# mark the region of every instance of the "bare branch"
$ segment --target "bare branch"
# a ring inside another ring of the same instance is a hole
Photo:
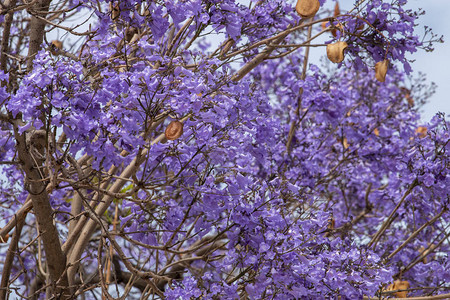
[[[0,285],[0,299],[6,299],[9,291],[8,288],[11,269],[13,262],[18,246],[19,240],[24,223],[23,218],[15,224],[16,228],[15,232],[10,243],[5,260],[3,264],[3,268],[2,277]]]
[[[30,22],[30,39],[28,53],[27,70],[30,71],[33,67],[33,63],[34,57],[41,48],[41,44],[42,44],[45,31],[44,31],[46,23],[37,17],[33,16]],[[33,6],[32,10],[39,11],[39,15],[44,18],[48,12],[51,0],[40,0]]]
[[[55,295],[62,293],[62,297],[68,297],[68,291],[67,289],[68,285],[67,277],[65,276],[66,258],[61,249],[61,245],[56,227],[53,221],[53,211],[49,201],[47,190],[47,183],[41,180],[41,173],[36,165],[36,161],[28,151],[25,134],[20,135],[18,131],[18,121],[14,125],[14,130],[19,160],[22,164],[22,168],[26,175],[26,179],[25,184],[28,185],[28,189],[36,217],[39,227],[39,234],[41,234],[44,245],[44,249],[46,254],[46,259],[51,279],[56,284],[59,280],[62,288],[55,288]]]
[[[3,24],[3,34],[1,43],[0,64],[0,69],[4,71],[6,74],[7,68],[6,70],[7,64],[7,59],[6,52],[7,54],[9,48],[9,44],[10,30],[14,12],[13,11],[9,11],[6,15]],[[9,1],[5,1],[5,5],[7,8],[15,6],[17,1],[15,0],[11,0]]]

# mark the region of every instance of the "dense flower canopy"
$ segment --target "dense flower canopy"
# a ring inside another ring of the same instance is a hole
[[[2,177],[0,207],[1,262],[5,264],[1,287],[23,297],[53,293],[57,297],[112,297],[170,299],[324,299],[328,298],[355,299],[377,296],[400,296],[399,283],[409,283],[409,295],[439,294],[450,288],[449,238],[450,134],[445,116],[440,113],[427,124],[420,124],[418,110],[430,93],[422,78],[411,80],[408,57],[420,47],[429,47],[414,32],[414,24],[420,13],[405,9],[406,0],[386,1],[357,1],[349,11],[325,9],[336,4],[321,0],[319,12],[312,18],[300,18],[294,1],[275,0],[259,1],[108,1],[74,0],[66,2],[37,1],[37,5],[15,0],[1,8],[2,60],[0,75]],[[318,66],[309,62],[309,51],[321,51],[326,58],[325,45],[346,41],[338,64]],[[74,18],[76,23],[85,18],[90,25],[86,31],[65,26],[59,21]],[[46,41],[52,30],[61,32],[65,43]],[[375,73],[375,64],[385,63],[384,82]],[[41,39],[30,33],[36,24],[42,24]],[[317,43],[317,37],[326,37],[326,44]]]

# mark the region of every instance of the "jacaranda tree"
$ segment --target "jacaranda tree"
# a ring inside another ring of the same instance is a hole
[[[1,269],[0,300],[9,297],[35,299],[303,299],[350,299],[421,296],[425,299],[443,299],[450,288],[450,235],[449,210],[450,163],[449,124],[441,113],[426,124],[420,124],[418,110],[434,88],[424,83],[422,76],[411,77],[409,61],[418,47],[429,51],[439,39],[427,29],[425,39],[413,32],[420,13],[405,9],[406,0],[356,0],[348,11],[339,8],[339,3],[322,0],[226,0],[104,1],[82,0],[6,0],[1,3],[0,140],[1,181],[0,200],[0,261]],[[313,51],[325,58],[321,66],[311,63],[310,55]]]

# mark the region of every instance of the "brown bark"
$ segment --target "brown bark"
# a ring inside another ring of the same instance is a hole
[[[77,268],[79,264],[79,260],[98,224],[98,222],[93,219],[81,218],[80,220],[73,230],[72,235],[68,237],[64,246],[65,253],[71,253],[68,257],[68,262],[70,266],[68,270],[68,274],[69,282],[74,283]],[[118,180],[114,182],[108,190],[112,193],[118,193],[123,187],[127,181],[123,178],[129,178],[136,173],[141,163],[145,160],[141,158],[146,156],[148,149],[145,149],[141,152],[140,157],[135,157],[132,162],[128,165],[120,175]],[[100,204],[95,209],[95,214],[99,216],[103,215],[115,197],[109,195],[105,195]],[[158,143],[166,137],[163,133],[151,142],[151,145]],[[192,116],[189,114],[179,121],[184,122]]]
[[[31,71],[33,67],[33,62],[34,58],[37,53],[41,48],[41,46],[45,32],[44,31],[46,22],[40,19],[33,15],[30,22],[30,34],[29,32],[30,39],[28,51],[27,70]],[[41,17],[45,18],[49,10],[49,6],[52,0],[39,0],[36,4],[32,9],[33,13]]]
[[[7,58],[6,54],[9,50],[9,45],[10,29],[13,18],[13,12],[8,12],[5,17],[3,24],[3,34],[1,43],[0,64],[0,68],[6,73]],[[7,8],[14,7],[16,4],[16,0],[12,0],[10,1],[5,1],[5,5]]]
[[[66,267],[66,257],[62,251],[57,229],[53,221],[53,210],[50,204],[48,194],[46,188],[48,183],[42,177],[39,167],[36,163],[37,160],[29,150],[30,145],[27,145],[25,135],[31,133],[23,133],[21,136],[18,132],[18,125],[16,121],[15,128],[15,136],[19,160],[21,164],[22,168],[25,173],[25,185],[30,195],[39,229],[39,233],[42,239],[46,256],[46,260],[51,280],[53,284],[53,294],[58,298],[66,298],[69,296],[67,275],[65,271]]]
[[[8,293],[9,279],[12,266],[15,255],[18,247],[18,243],[24,223],[24,220],[19,220],[19,223],[16,224],[16,229],[7,252],[3,266],[2,276],[0,286],[0,299],[8,299]]]

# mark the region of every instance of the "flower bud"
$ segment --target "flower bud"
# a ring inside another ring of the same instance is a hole
[[[296,6],[296,10],[299,15],[304,18],[308,18],[312,17],[316,14],[320,7],[320,2],[317,0],[298,0]]]
[[[168,126],[165,131],[165,137],[169,140],[173,140],[177,139],[182,135],[183,131],[183,123],[179,121],[172,121]]]
[[[328,44],[326,49],[327,51],[327,55],[328,59],[334,63],[339,63],[343,61],[344,59],[344,51],[348,46],[347,42],[339,41],[337,42],[332,44]]]
[[[375,68],[375,76],[378,81],[383,82],[385,81],[386,74],[388,69],[389,61],[386,59],[382,61],[376,63]]]

